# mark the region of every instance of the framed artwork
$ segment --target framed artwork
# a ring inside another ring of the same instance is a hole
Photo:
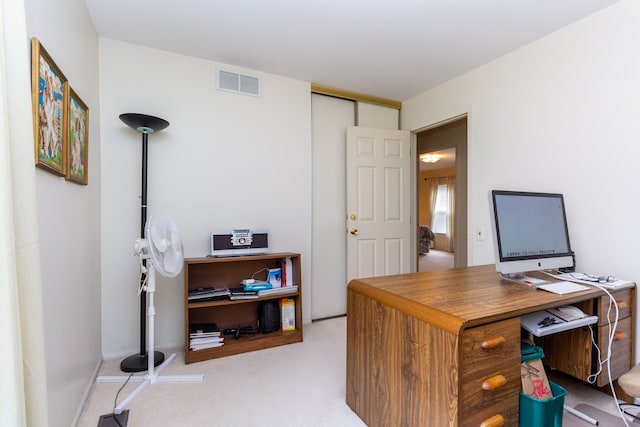
[[[66,179],[79,184],[88,185],[88,136],[89,110],[86,105],[72,88],[68,85],[68,99],[66,142],[67,147],[66,152]]]
[[[32,96],[34,131],[35,159],[36,165],[58,175],[64,176],[66,172],[66,140],[65,135],[67,118],[67,109],[65,105],[67,80],[61,71],[41,44],[37,38],[32,38]]]

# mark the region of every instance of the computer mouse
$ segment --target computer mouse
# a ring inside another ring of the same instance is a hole
[[[558,311],[577,318],[583,318],[586,316],[584,312],[578,308],[574,306],[560,306],[562,307],[558,307]]]

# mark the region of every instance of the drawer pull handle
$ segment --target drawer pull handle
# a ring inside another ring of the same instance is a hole
[[[480,427],[500,427],[504,425],[505,424],[505,420],[503,416],[499,414],[497,414],[483,421],[480,425]]]
[[[497,375],[492,377],[485,380],[482,384],[482,389],[486,391],[491,391],[499,388],[503,386],[507,383],[507,379],[502,375]]]
[[[627,308],[627,304],[626,301],[616,301],[616,305],[618,306],[618,310],[619,309]]]
[[[504,336],[494,336],[496,337],[492,337],[488,338],[481,342],[481,347],[485,349],[491,349],[499,347],[505,344],[506,340]]]
[[[621,341],[627,339],[628,337],[627,333],[623,331],[619,331],[621,332],[615,332],[613,337],[614,341]]]

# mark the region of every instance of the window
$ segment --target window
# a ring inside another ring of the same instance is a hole
[[[433,217],[432,231],[435,233],[447,234],[447,228],[448,206],[449,208],[447,185],[445,184],[439,184],[437,188],[437,192],[434,212]]]

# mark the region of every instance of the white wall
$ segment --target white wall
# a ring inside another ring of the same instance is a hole
[[[387,129],[398,129],[399,121],[400,111],[396,109],[368,103],[364,102],[357,102],[356,122],[357,126]]]
[[[103,187],[102,198],[103,267],[102,272],[103,313],[102,317],[103,355],[107,358],[118,357],[139,351],[139,304],[137,294],[138,260],[132,255],[134,241],[140,235],[141,134],[123,124],[118,118],[121,113],[133,112],[158,116],[170,122],[168,129],[149,135],[148,212],[164,211],[172,217],[181,232],[186,257],[201,257],[209,254],[209,232],[245,228],[269,230],[270,248],[272,252],[289,251],[301,253],[303,265],[303,288],[310,280],[311,214],[311,107],[309,83],[105,39],[100,39],[100,71]],[[183,273],[174,279],[158,278],[156,297],[156,342],[158,348],[181,347],[183,343]],[[217,91],[215,77],[217,67],[262,77],[262,95],[257,97]],[[310,292],[303,292],[303,316],[306,323],[310,318]]]
[[[532,190],[564,193],[570,234],[578,269],[593,274],[611,275],[640,282],[637,243],[640,225],[636,218],[640,203],[638,196],[640,139],[640,58],[636,53],[640,46],[640,2],[624,0],[608,8],[403,103],[402,128],[412,131],[468,111],[469,117],[469,201],[468,208],[469,230],[480,227],[490,230],[488,194],[491,189],[509,189]],[[492,238],[477,242],[469,237],[469,265],[494,263]]]
[[[98,39],[83,0],[25,0],[28,36],[37,37],[67,78],[73,88],[90,109],[88,165],[89,186],[77,185],[35,167],[41,256],[41,269],[45,330],[45,344],[50,426],[69,426],[78,414],[80,403],[91,384],[92,376],[101,360],[100,307],[100,137],[98,77]],[[31,120],[23,126],[33,126]]]

